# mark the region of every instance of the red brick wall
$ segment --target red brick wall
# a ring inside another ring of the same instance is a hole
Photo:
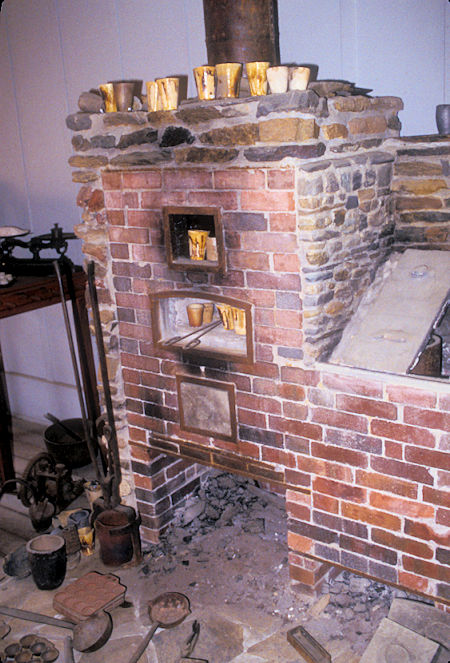
[[[307,389],[308,419],[319,424],[316,440],[309,439],[305,452],[296,454],[296,470],[306,473],[311,494],[299,496],[288,490],[287,497],[292,573],[296,578],[295,553],[304,553],[413,590],[449,600],[449,544],[450,504],[449,495],[450,397],[447,385],[436,386],[427,381],[384,376],[360,377],[361,372],[330,373],[325,369],[320,374],[321,393],[327,400],[326,408],[318,402],[316,390]],[[295,381],[295,368],[290,379]]]
[[[197,484],[204,466],[214,466],[254,477],[286,490],[292,579],[312,585],[322,575],[316,560],[328,562],[449,601],[448,555],[450,508],[448,494],[448,449],[450,441],[450,398],[443,385],[416,378],[397,378],[343,370],[339,374],[324,366],[306,367],[301,364],[303,314],[294,168],[211,169],[185,169],[103,173],[113,280],[120,330],[120,345],[132,461],[138,506],[143,518],[143,537],[153,541],[170,520],[172,510]],[[148,291],[180,287],[204,288],[209,292],[252,302],[255,333],[255,365],[247,365],[211,359],[183,360],[176,354],[155,349],[152,343]],[[194,276],[168,270],[163,242],[161,209],[165,205],[217,206],[222,209],[228,270],[225,276],[200,273]],[[202,365],[205,377],[235,383],[239,438],[236,444],[180,431],[175,380],[176,372],[199,374]]]

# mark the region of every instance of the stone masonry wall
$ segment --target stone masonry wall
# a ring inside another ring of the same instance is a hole
[[[395,193],[395,242],[397,247],[432,248],[450,250],[450,136],[417,136],[391,142],[396,155],[392,189]]]
[[[82,184],[77,201],[83,209],[83,222],[75,230],[83,238],[85,254],[96,262],[102,312],[108,332],[108,356],[115,389],[117,418],[123,422],[122,461],[143,520],[142,538],[154,542],[171,519],[173,510],[198,484],[202,471],[211,466],[252,477],[286,494],[289,523],[289,558],[292,580],[314,589],[333,564],[449,602],[448,565],[450,403],[447,384],[413,377],[383,376],[318,364],[352,312],[376,268],[392,249],[395,231],[390,183],[395,154],[384,146],[398,131],[398,101],[390,98],[338,97],[327,101],[308,92],[219,104],[185,104],[176,113],[78,114],[68,117],[68,125],[74,132],[74,180]],[[237,297],[253,303],[255,363],[251,365],[217,359],[188,359],[153,346],[148,292],[175,288],[187,288]],[[165,205],[217,206],[222,210],[228,271],[226,275],[174,272],[166,265],[161,208]],[[232,443],[180,430],[175,375],[180,372],[235,384],[239,441]]]

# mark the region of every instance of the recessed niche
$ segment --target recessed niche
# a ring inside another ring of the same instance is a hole
[[[165,240],[168,266],[173,269],[185,271],[192,270],[224,273],[226,268],[224,249],[222,224],[218,208],[202,207],[164,207],[163,211]]]
[[[150,294],[153,340],[155,345],[162,348],[248,363],[253,363],[253,336],[251,304],[232,298],[189,290],[190,291],[167,291]]]

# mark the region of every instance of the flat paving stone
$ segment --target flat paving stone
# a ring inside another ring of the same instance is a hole
[[[286,633],[279,632],[247,649],[247,654],[258,656],[265,663],[297,663],[302,660],[297,651],[288,643]]]
[[[408,599],[395,598],[392,603],[388,615],[389,618],[429,639],[440,643],[441,647],[441,651],[436,663],[449,663],[450,659],[450,615],[441,611],[433,606],[420,601]]]
[[[436,663],[439,652],[440,645],[403,626],[385,617],[382,621],[361,659],[360,663]]]

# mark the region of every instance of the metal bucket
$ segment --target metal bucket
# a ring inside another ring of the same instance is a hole
[[[227,62],[238,62],[243,63],[255,61],[268,61],[272,64],[280,64],[277,0],[203,0],[204,16],[208,65]]]
[[[100,545],[100,556],[103,563],[108,566],[120,566],[131,561],[133,557],[133,539],[132,534],[133,524],[124,512],[114,509],[110,509],[100,513],[95,520],[95,529],[98,541]]]
[[[62,463],[70,469],[75,469],[90,464],[91,460],[87,443],[84,438],[79,441],[74,439],[67,434],[56,424],[53,424],[45,430],[44,439],[47,450],[55,459],[57,463]],[[82,420],[77,418],[63,420],[63,423],[82,438],[84,434]]]

